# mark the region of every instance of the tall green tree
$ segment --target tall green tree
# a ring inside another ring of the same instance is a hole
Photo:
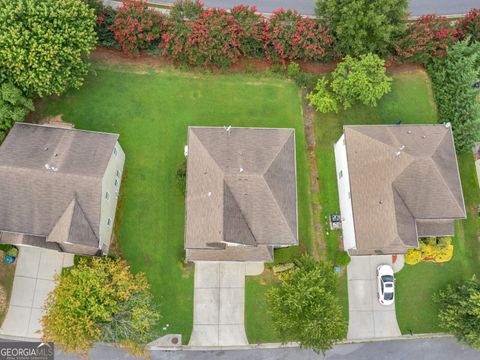
[[[0,0],[0,82],[12,82],[28,96],[43,96],[53,94],[60,94],[70,88],[77,88],[81,86],[88,69],[87,57],[96,44],[96,35],[94,29],[96,21],[96,17],[93,10],[83,0]]]
[[[439,292],[433,299],[440,305],[439,319],[441,327],[455,335],[457,339],[475,348],[480,350],[480,280],[474,276],[472,279],[456,284],[452,286],[450,285],[445,289]]]
[[[268,292],[267,297],[269,312],[272,318],[274,327],[283,341],[299,341],[303,347],[311,348],[317,352],[324,352],[331,348],[335,342],[342,340],[346,333],[347,325],[342,316],[342,312],[336,294],[337,276],[329,264],[316,262],[311,256],[304,256],[298,263],[299,267],[293,272],[290,278]]]
[[[346,55],[358,56],[369,52],[381,55],[385,55],[392,46],[394,42],[406,30],[406,25],[408,0],[316,0],[316,14],[323,23],[332,29],[339,51]]]
[[[159,318],[159,314],[152,305],[152,299],[145,275],[141,273],[133,275],[125,262],[108,258],[93,258],[89,259],[81,259],[80,263],[74,267],[63,272],[58,278],[59,284],[47,298],[46,314],[42,319],[44,341],[52,341],[60,345],[64,350],[83,353],[89,349],[95,341],[104,341],[125,344],[129,346],[145,344],[154,337],[153,328]]]
[[[34,110],[34,106],[32,101],[24,96],[20,90],[10,83],[5,83],[0,85],[0,143],[2,142],[10,129],[16,121],[22,121],[29,112]]]
[[[429,74],[432,80],[435,98],[436,100],[440,122],[451,122],[457,151],[462,152],[466,152],[470,151],[475,142],[480,141],[480,107],[478,99],[480,93],[471,86],[477,81],[480,75],[479,71],[480,51],[480,42],[475,42],[469,45],[469,39],[453,44],[448,48],[447,55],[441,58],[434,58],[427,68]]]

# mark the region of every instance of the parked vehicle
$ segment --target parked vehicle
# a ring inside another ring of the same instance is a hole
[[[378,295],[377,293],[380,304],[385,305],[390,305],[394,303],[394,272],[391,266],[387,265],[381,265],[377,267],[376,275],[377,273]]]

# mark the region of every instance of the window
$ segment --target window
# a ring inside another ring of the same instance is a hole
[[[117,155],[117,149],[115,145],[113,152],[116,157]]]
[[[109,192],[106,192],[105,196],[106,200],[109,200],[110,196]]]
[[[120,177],[120,172],[118,169],[116,172],[116,176],[119,177]]]
[[[118,186],[118,178],[116,178],[115,181],[114,185],[115,183],[115,186]]]
[[[343,171],[342,169],[339,173],[339,178],[341,179],[343,176]]]
[[[107,226],[109,226],[110,227],[112,223],[112,219],[110,218],[108,218],[107,221]]]

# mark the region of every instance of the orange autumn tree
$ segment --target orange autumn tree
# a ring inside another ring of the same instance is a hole
[[[85,353],[97,341],[125,344],[129,346],[142,345],[153,339],[153,327],[160,316],[152,305],[152,297],[149,291],[149,286],[144,273],[132,274],[126,262],[117,259],[107,258],[94,258],[88,259],[82,258],[77,266],[66,270],[57,278],[59,284],[48,296],[46,304],[46,313],[41,322],[43,327],[44,341],[52,341],[60,345],[65,351]]]

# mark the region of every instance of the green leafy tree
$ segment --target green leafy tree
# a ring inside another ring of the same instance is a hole
[[[480,42],[469,44],[469,38],[453,45],[448,48],[447,56],[440,58],[433,59],[431,64],[426,67],[432,80],[435,98],[437,103],[439,118],[439,122],[451,122],[457,151],[462,152],[470,151],[475,142],[480,141],[480,112],[479,103],[477,99],[479,91],[472,88],[472,84],[479,78]]]
[[[344,338],[348,326],[342,316],[341,307],[336,296],[336,290],[337,276],[329,264],[316,262],[311,256],[304,256],[298,263],[298,268],[294,270],[288,280],[282,281],[280,285],[270,290],[267,294],[269,311],[272,318],[274,327],[283,341],[299,341],[303,347],[311,348],[317,352],[324,352],[331,348],[335,342]]]
[[[146,278],[143,273],[132,275],[128,266],[125,262],[108,258],[82,258],[76,266],[64,272],[58,278],[59,284],[47,298],[46,314],[42,319],[44,341],[52,341],[62,346],[66,351],[85,352],[97,341],[106,341],[129,345],[136,344],[145,344],[153,338],[153,327],[160,317],[152,305],[152,299]]]
[[[350,106],[357,101],[369,106],[376,106],[379,99],[384,95],[391,91],[391,85],[392,79],[386,75],[385,62],[376,55],[372,54],[366,54],[358,58],[354,58],[348,55],[338,64],[336,69],[333,73],[331,86],[338,100],[343,106],[347,110]]]
[[[13,83],[18,87],[28,96],[42,96],[62,93],[69,88],[77,88],[81,86],[88,69],[86,59],[96,43],[96,37],[94,29],[96,22],[94,10],[81,0],[0,0],[0,81]]]
[[[406,28],[408,1],[404,0],[316,0],[316,13],[323,23],[332,29],[337,44],[338,50],[345,54],[356,56],[371,52],[382,55],[386,55],[396,39],[402,35]]]
[[[480,349],[480,281],[474,276],[472,279],[459,283],[453,286],[449,285],[448,287],[437,294],[434,299],[440,306],[439,318],[441,327],[454,334],[457,339],[477,349]]]
[[[34,110],[34,106],[32,101],[24,96],[20,90],[10,83],[5,83],[0,85],[0,143],[2,142],[10,129],[16,121],[22,121],[29,112]]]
[[[313,91],[306,95],[310,105],[315,107],[318,112],[324,113],[333,112],[338,113],[339,110],[337,101],[335,97],[328,88],[328,80],[323,77],[319,78],[315,87]]]

